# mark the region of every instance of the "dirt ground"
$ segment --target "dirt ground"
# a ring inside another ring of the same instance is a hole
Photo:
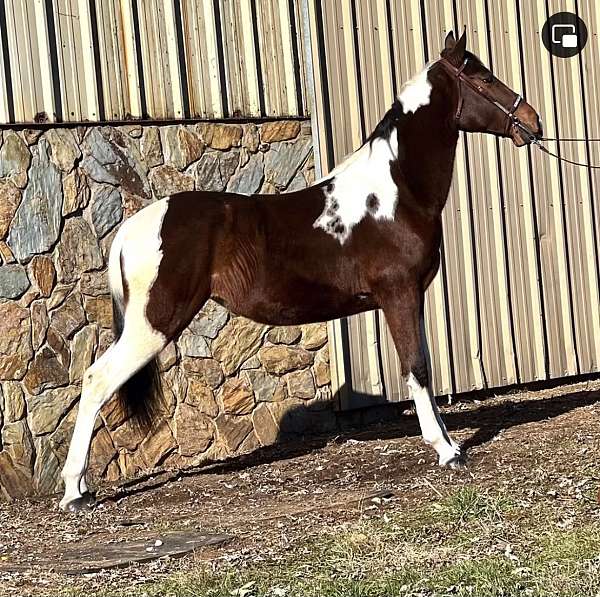
[[[268,449],[221,464],[177,473],[167,473],[117,486],[99,488],[100,505],[90,513],[67,515],[58,511],[56,498],[0,504],[0,597],[63,594],[130,589],[147,582],[158,581],[174,571],[184,571],[201,560],[218,566],[220,562],[237,562],[240,566],[289,551],[305,537],[318,535],[320,529],[367,515],[373,510],[403,511],[437,498],[449,488],[471,483],[483,488],[512,487],[535,490],[541,479],[557,492],[547,491],[549,507],[561,494],[566,479],[595,493],[600,485],[597,475],[600,450],[600,380],[535,391],[511,393],[478,401],[463,401],[443,407],[445,420],[454,437],[468,449],[469,469],[456,472],[437,468],[433,451],[422,444],[414,415],[408,412],[391,425],[379,425],[334,437],[311,438],[299,446]],[[171,531],[195,531],[230,535],[224,544],[202,548],[182,558],[157,560],[120,569],[84,573],[84,560],[79,571],[64,571],[64,552],[81,546],[114,544],[140,539],[151,543]]]

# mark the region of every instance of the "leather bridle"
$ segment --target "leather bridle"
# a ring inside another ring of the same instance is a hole
[[[512,127],[517,127],[523,131],[530,142],[537,142],[537,137],[515,114],[523,99],[522,95],[517,95],[515,100],[511,107],[507,108],[488,94],[483,87],[475,82],[470,77],[465,76],[463,72],[468,63],[469,57],[465,58],[461,65],[457,67],[444,57],[440,57],[439,63],[454,76],[457,78],[458,86],[458,99],[457,108],[455,114],[455,119],[459,122],[461,115],[464,102],[462,91],[462,85],[463,83],[472,89],[479,95],[491,103],[506,115],[506,123],[504,133],[508,136]]]

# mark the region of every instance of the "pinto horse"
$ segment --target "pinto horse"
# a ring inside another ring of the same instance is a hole
[[[466,47],[466,34],[457,40],[451,31],[440,56],[408,83],[363,146],[323,179],[304,190],[276,195],[251,195],[199,191],[174,194],[141,210],[123,224],[112,243],[108,271],[114,309],[115,343],[85,372],[78,415],[64,470],[65,493],[60,505],[64,510],[75,511],[94,503],[85,482],[89,448],[96,418],[102,405],[118,390],[123,407],[135,420],[148,423],[155,409],[150,391],[156,378],[156,359],[159,352],[182,332],[210,297],[235,313],[266,324],[287,325],[324,321],[379,308],[383,309],[396,346],[425,441],[437,451],[440,465],[458,467],[464,464],[460,446],[450,438],[430,391],[426,341],[423,331],[424,293],[440,267],[441,215],[449,191],[459,130],[508,137],[519,147],[542,137],[541,123],[534,109],[498,79]]]

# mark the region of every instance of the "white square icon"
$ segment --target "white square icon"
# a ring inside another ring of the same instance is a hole
[[[562,36],[562,41],[561,39],[562,47],[567,48],[576,48],[578,44],[578,39],[577,35],[573,34],[567,34]]]

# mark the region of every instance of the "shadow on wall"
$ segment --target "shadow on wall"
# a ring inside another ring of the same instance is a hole
[[[103,497],[99,501],[113,500],[143,492],[171,481],[176,478],[190,477],[205,474],[227,474],[306,455],[316,452],[333,442],[341,444],[352,439],[361,441],[388,440],[420,436],[420,430],[416,416],[409,411],[410,405],[407,401],[345,412],[336,411],[335,424],[323,423],[325,411],[314,411],[302,406],[291,408],[281,421],[278,437],[272,445],[256,449],[251,452],[216,462],[205,462],[200,466],[168,472],[164,475],[148,474],[124,482],[113,492]],[[490,441],[501,431],[526,424],[555,418],[576,409],[595,404],[600,401],[600,391],[579,391],[550,397],[520,400],[519,395],[499,403],[490,398],[477,407],[468,410],[443,413],[449,432],[472,428],[475,432],[462,444],[467,450]],[[335,395],[326,406],[331,412],[338,399]]]

